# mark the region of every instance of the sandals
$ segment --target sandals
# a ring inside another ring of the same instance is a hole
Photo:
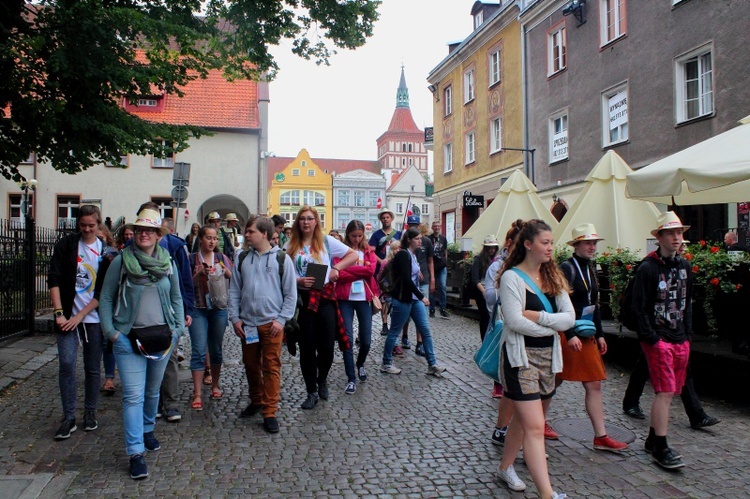
[[[222,390],[218,388],[214,388],[216,389],[212,389],[211,395],[211,399],[221,399],[223,396],[223,390]]]
[[[107,380],[102,387],[101,386],[100,392],[104,393],[108,396],[110,396],[114,395],[115,391],[115,387],[114,383],[111,379],[107,379]]]
[[[210,371],[208,368],[204,371],[203,380],[203,384],[207,386],[213,385],[212,384],[212,376]]]
[[[203,407],[202,401],[197,397],[194,397],[192,402],[191,404],[191,408],[197,411],[202,411]]]

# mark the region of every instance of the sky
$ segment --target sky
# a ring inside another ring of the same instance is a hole
[[[320,66],[291,54],[289,44],[271,49],[281,70],[270,86],[269,125],[269,150],[279,156],[296,156],[301,148],[306,148],[312,157],[377,160],[376,139],[386,131],[396,105],[396,94],[403,62],[410,99],[410,106],[415,122],[420,129],[431,126],[433,97],[427,88],[427,74],[448,55],[447,43],[465,39],[472,31],[471,8],[475,0],[384,0],[379,9],[380,17],[365,45],[353,51],[340,51],[330,59],[330,67]]]

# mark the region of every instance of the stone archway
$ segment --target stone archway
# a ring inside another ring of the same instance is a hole
[[[243,227],[251,213],[245,203],[237,197],[227,194],[220,194],[209,198],[204,201],[199,208],[196,217],[201,224],[206,222],[206,216],[213,211],[218,211],[223,220],[228,213],[235,213],[239,220],[239,226]]]

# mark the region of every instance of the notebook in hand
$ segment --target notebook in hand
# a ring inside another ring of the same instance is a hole
[[[328,266],[326,265],[314,263],[308,263],[307,269],[306,276],[315,278],[314,284],[312,285],[312,289],[322,290],[324,286],[326,277],[328,270]]]

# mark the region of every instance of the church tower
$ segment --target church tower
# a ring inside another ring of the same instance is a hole
[[[428,157],[424,142],[424,131],[419,129],[415,123],[409,105],[409,94],[405,79],[404,68],[402,64],[400,80],[396,95],[396,106],[388,129],[377,139],[378,159],[382,170],[386,175],[389,185],[391,176],[396,172],[401,173],[413,166],[421,173],[427,174],[428,169]]]

